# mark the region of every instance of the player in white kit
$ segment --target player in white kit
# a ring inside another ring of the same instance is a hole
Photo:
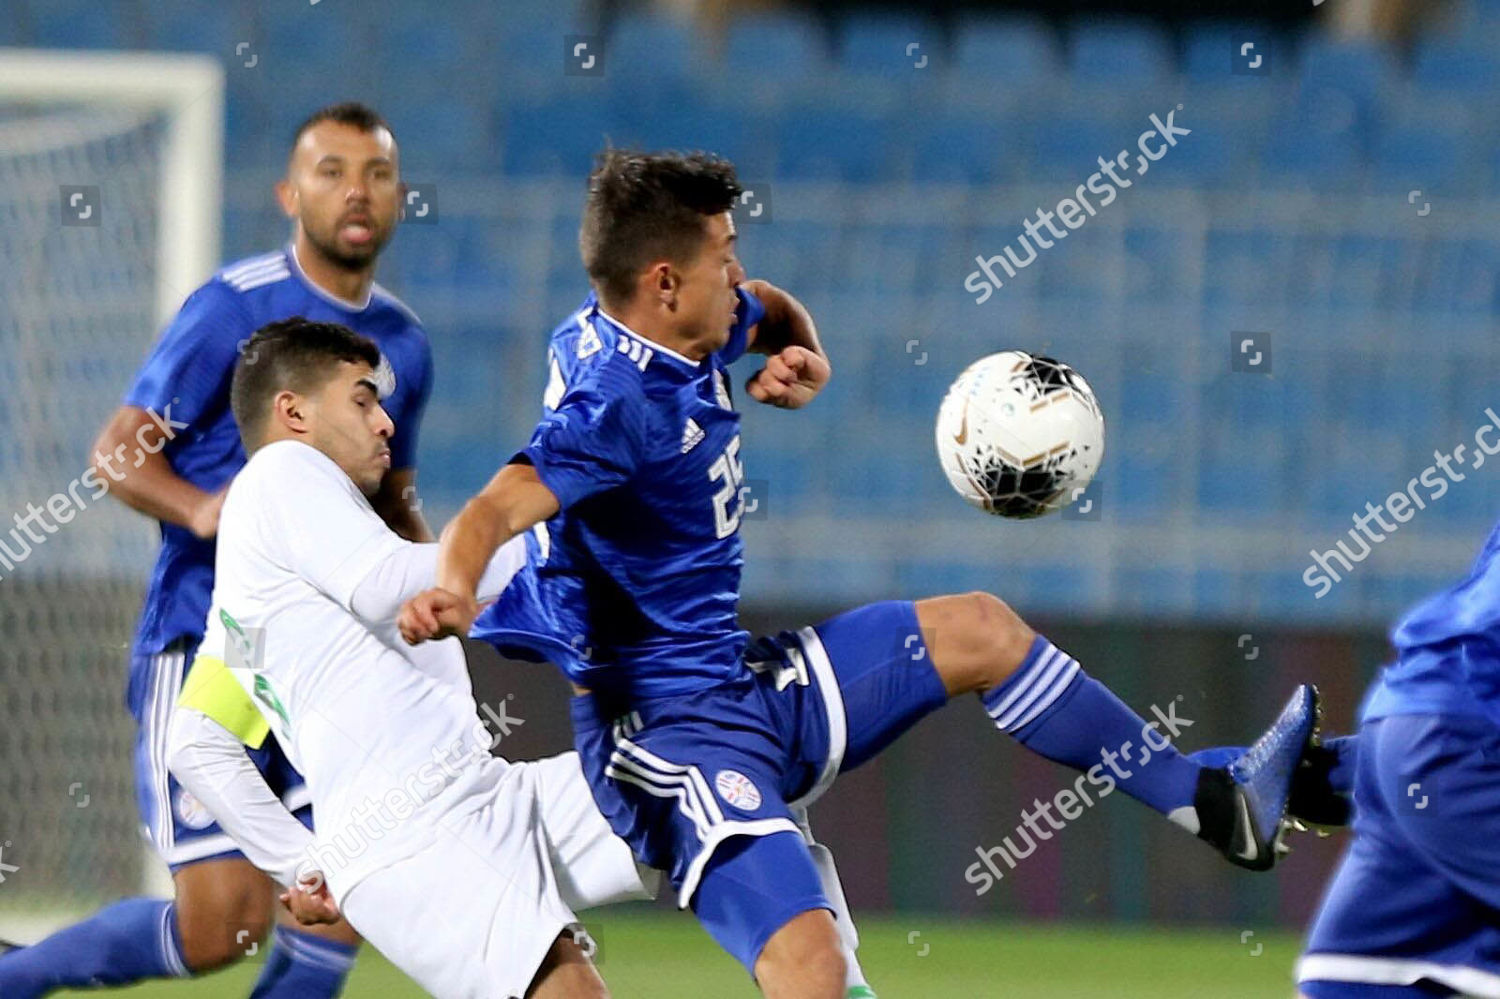
[[[173,721],[170,761],[177,778],[203,802],[254,862],[290,889],[283,897],[300,920],[346,917],[361,934],[426,989],[439,997],[592,997],[608,995],[576,934],[574,909],[650,896],[641,871],[594,804],[575,754],[515,765],[490,755],[491,738],[479,718],[461,646],[456,639],[411,648],[394,628],[401,602],[433,584],[438,545],[407,542],[388,528],[366,499],[388,469],[393,424],[379,404],[376,346],[342,326],[294,319],[264,327],[250,342],[235,372],[230,398],[249,460],[228,490],[219,527],[214,594],[208,628]],[[317,830],[311,833],[286,810],[243,751],[272,731],[311,789]],[[524,546],[497,552],[481,588],[496,595],[525,560]]]

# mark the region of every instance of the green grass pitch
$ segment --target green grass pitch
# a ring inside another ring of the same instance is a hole
[[[1292,934],[1256,932],[1242,942],[1239,930],[1154,930],[954,921],[910,916],[861,919],[861,960],[881,999],[1213,999],[1288,999],[1293,993],[1290,974],[1300,944]],[[600,969],[616,999],[754,999],[758,994],[736,963],[722,953],[688,915],[654,910],[596,913],[588,922],[600,941]],[[137,999],[205,999],[248,995],[259,965],[255,961],[199,981],[150,984],[115,993]],[[425,994],[370,948],[365,949],[344,993],[349,998],[414,999]]]

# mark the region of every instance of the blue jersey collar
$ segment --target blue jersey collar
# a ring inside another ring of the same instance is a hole
[[[607,313],[603,309],[596,301],[593,307],[594,313],[605,320],[619,332],[639,342],[647,348],[660,355],[668,358],[696,372],[700,370],[702,362],[693,360],[637,333],[620,321]]]

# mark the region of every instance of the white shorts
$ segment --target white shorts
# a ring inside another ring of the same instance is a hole
[[[350,924],[398,967],[438,999],[507,999],[524,997],[554,940],[577,921],[573,910],[654,896],[655,874],[637,866],[626,843],[615,836],[594,802],[575,752],[507,767],[492,800],[476,810],[444,818],[433,845],[364,877],[344,896],[343,911]]]

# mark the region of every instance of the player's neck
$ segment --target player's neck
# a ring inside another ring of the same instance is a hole
[[[374,278],[374,262],[359,270],[349,270],[327,259],[305,236],[299,234],[294,243],[297,264],[307,279],[324,292],[340,300],[351,303],[361,303],[367,301]]]
[[[657,344],[692,361],[700,361],[712,352],[711,348],[699,339],[683,336],[661,323],[644,310],[626,308],[617,312],[601,302],[601,309],[606,315],[638,336]]]

